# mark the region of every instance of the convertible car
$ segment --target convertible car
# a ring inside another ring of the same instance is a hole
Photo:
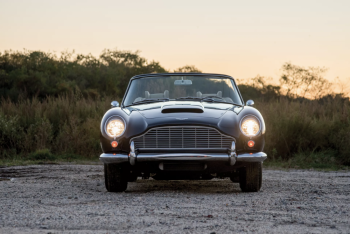
[[[121,192],[126,190],[128,182],[133,182],[139,177],[146,179],[152,178],[158,180],[190,180],[194,179],[209,180],[215,177],[222,178],[229,177],[232,182],[239,183],[242,192],[256,192],[260,190],[262,183],[262,162],[268,157],[263,151],[264,145],[265,125],[263,117],[258,110],[252,107],[254,102],[249,99],[245,105],[234,79],[228,75],[196,73],[168,73],[164,74],[145,74],[132,77],[120,106],[116,100],[111,103],[112,108],[106,112],[102,119],[100,140],[102,152],[100,159],[104,164],[105,185],[107,190],[111,192]]]

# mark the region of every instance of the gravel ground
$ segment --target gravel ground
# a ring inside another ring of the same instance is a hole
[[[108,193],[104,186],[103,165],[39,165],[36,166],[0,168],[0,180],[0,233],[233,233],[249,232],[268,233],[350,233],[350,172],[325,172],[294,170],[290,171],[264,170],[262,191],[255,193],[242,193],[238,184],[234,184],[228,179],[214,179],[210,181],[171,181],[139,180],[133,183],[129,183],[127,191],[123,193]]]

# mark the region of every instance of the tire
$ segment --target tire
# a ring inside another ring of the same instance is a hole
[[[107,191],[112,192],[122,192],[126,190],[127,189],[128,177],[126,172],[120,164],[104,164],[104,165],[105,184]]]
[[[240,169],[239,177],[239,181],[240,187],[243,192],[258,192],[260,189],[262,185],[262,165],[261,161],[256,163],[250,163],[244,168]]]

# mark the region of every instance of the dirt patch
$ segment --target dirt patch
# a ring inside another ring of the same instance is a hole
[[[139,180],[129,184],[127,191],[122,193],[108,193],[104,187],[103,166],[99,165],[41,165],[37,166],[0,168],[0,178],[13,178],[0,181],[0,233],[111,233],[118,232],[129,233],[236,233],[244,232],[279,233],[350,233],[350,172],[324,172],[295,170],[291,171],[265,170],[263,174],[263,187],[259,193],[242,193],[238,184],[234,184],[228,179],[215,179],[208,181],[173,181]]]

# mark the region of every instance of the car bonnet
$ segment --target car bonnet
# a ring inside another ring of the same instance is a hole
[[[133,109],[139,112],[143,117],[147,119],[164,118],[220,118],[229,110],[233,109],[235,106],[231,104],[219,103],[215,103],[192,101],[171,101],[165,102],[154,103],[142,105],[133,106]]]

